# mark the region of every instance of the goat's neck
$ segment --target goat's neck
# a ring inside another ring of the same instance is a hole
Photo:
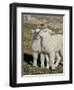
[[[42,38],[42,43],[43,47],[47,45],[49,43],[50,44],[51,35],[48,35]]]
[[[45,35],[47,36],[43,37],[44,42],[45,41],[49,41],[51,39],[51,35]]]

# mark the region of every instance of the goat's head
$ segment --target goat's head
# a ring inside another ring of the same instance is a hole
[[[44,29],[39,32],[39,36],[41,37],[45,37],[54,33],[52,30],[45,28],[47,29]]]
[[[36,30],[32,30],[32,33],[33,39],[39,39],[41,37],[38,35],[40,31],[40,29],[34,29]]]

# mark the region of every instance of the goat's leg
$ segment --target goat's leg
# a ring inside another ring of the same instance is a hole
[[[51,69],[53,69],[54,71],[55,67],[54,63],[55,59],[55,52],[51,52],[50,55],[50,61]]]
[[[40,55],[41,67],[42,68],[44,68],[44,63],[45,57],[44,59],[44,54],[41,53]]]
[[[33,55],[33,66],[39,67],[37,65],[37,63],[38,53],[34,52]]]
[[[47,65],[46,67],[48,70],[50,65],[49,64],[49,56],[47,55],[45,55]]]
[[[57,62],[56,60],[55,67],[57,67],[59,65],[61,58],[58,51],[57,53],[56,51]]]

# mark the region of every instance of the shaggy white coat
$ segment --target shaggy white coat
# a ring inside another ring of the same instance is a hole
[[[40,31],[40,29],[35,29],[37,30],[32,30],[32,43],[33,57],[33,66],[36,66],[37,68],[37,64],[38,54],[40,54],[41,67],[44,68],[45,66],[44,65],[44,61],[46,57],[46,59],[47,64],[46,68],[49,68],[49,59],[47,54],[44,55],[42,52],[41,41],[41,39],[39,35],[38,35]]]
[[[42,48],[43,52],[45,52],[49,53],[50,57],[50,64],[52,69],[55,69],[58,65],[61,59],[61,57],[60,57],[58,52],[59,50],[61,54],[63,57],[63,35],[59,34],[57,34],[51,35],[52,31],[48,29],[43,29],[45,30],[41,30],[39,33],[39,35],[42,39],[43,37],[43,43],[42,41],[43,46],[43,50]],[[54,65],[55,58],[55,53],[57,57],[57,61]]]

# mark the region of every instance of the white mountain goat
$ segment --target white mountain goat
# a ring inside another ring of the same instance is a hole
[[[59,34],[55,34],[51,35],[51,32],[53,32],[49,29],[43,29],[45,30],[41,30],[39,33],[39,36],[43,39],[42,44],[43,46],[42,51],[45,52],[49,53],[50,59],[50,64],[52,69],[54,69],[59,65],[61,58],[62,57],[60,57],[58,52],[60,51],[60,52],[63,58],[63,35]],[[55,54],[57,58],[56,64],[55,62],[54,64],[55,60]]]
[[[37,30],[32,30],[32,43],[33,57],[33,66],[36,66],[37,68],[37,64],[38,54],[40,54],[41,67],[44,68],[44,66],[45,68],[44,63],[46,57],[47,66],[46,67],[48,70],[49,66],[49,59],[47,54],[44,55],[42,52],[42,48],[41,43],[42,42],[40,36],[38,35],[40,31],[40,29],[35,29]]]

